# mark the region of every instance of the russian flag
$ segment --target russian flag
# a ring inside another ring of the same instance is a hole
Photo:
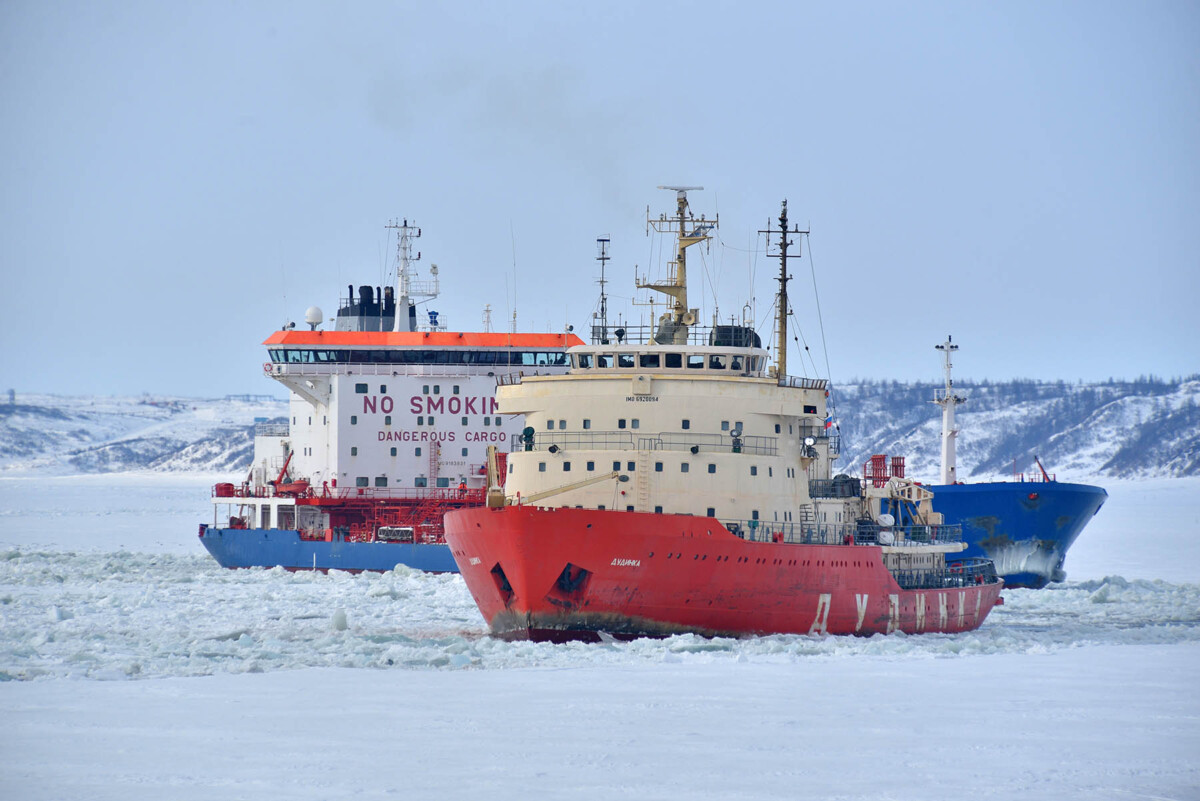
[[[832,415],[830,415],[825,419],[824,426],[825,429],[829,429],[834,423],[834,419]]]

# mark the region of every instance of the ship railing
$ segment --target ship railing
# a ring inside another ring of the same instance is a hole
[[[778,386],[791,388],[806,389],[823,390],[827,388],[828,382],[826,379],[819,379],[791,376],[786,376],[778,379]]]
[[[275,362],[270,364],[271,375],[325,376],[337,374],[345,375],[450,377],[493,374],[503,371],[498,377],[511,378],[508,372],[515,365],[473,364],[456,364],[448,365],[409,363],[337,363]],[[524,371],[525,376],[541,374],[561,374],[561,368],[557,373],[534,371]]]
[[[968,587],[994,583],[999,580],[993,562],[987,559],[973,558],[947,563],[944,567],[935,569],[899,569],[890,571],[901,588],[906,590],[921,589],[939,589]]]
[[[288,437],[290,432],[290,427],[288,423],[272,422],[263,422],[261,423],[256,423],[254,433],[255,437]]]
[[[946,524],[932,525],[924,524],[896,525],[885,527],[873,522],[861,521],[853,524],[855,544],[881,544],[880,534],[887,531],[891,536],[891,545],[949,543],[962,542],[962,527],[958,524]]]
[[[774,437],[748,436],[739,438],[721,434],[696,434],[661,433],[650,435],[636,435],[637,450],[690,452],[695,453],[741,453],[772,456],[778,453],[778,439]],[[572,450],[633,450],[635,445],[635,431],[581,431],[577,432],[536,432],[528,442],[522,434],[511,435],[510,446],[512,451],[546,451],[556,448],[552,452]]]
[[[880,527],[873,524],[826,524],[794,521],[784,522],[747,519],[721,519],[722,524],[733,534],[749,541],[804,544],[847,545],[878,545]],[[892,536],[892,545],[899,546],[962,542],[961,525],[944,525],[936,526],[914,525],[910,526],[894,526],[887,528]]]

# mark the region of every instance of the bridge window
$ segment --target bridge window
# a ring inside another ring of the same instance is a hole
[[[641,354],[639,358],[640,366],[643,368],[656,368],[660,367],[660,355],[656,353],[654,354]]]
[[[634,368],[634,354],[622,353],[617,355],[617,360],[619,368]]]
[[[688,354],[687,359],[687,365],[688,369],[703,369],[705,363],[703,355],[697,354]]]
[[[738,355],[731,356],[730,365],[730,369],[736,371],[742,371],[742,357]]]
[[[577,356],[578,362],[578,367],[582,369],[591,369],[593,365],[593,358],[592,354],[580,354]]]
[[[673,368],[677,369],[682,367],[682,355],[679,353],[666,353],[664,356],[665,368]]]
[[[709,359],[709,369],[717,369],[724,370],[726,367],[726,357],[722,355],[711,355]]]
[[[597,368],[604,369],[611,368],[614,363],[614,356],[611,354],[597,354],[596,358]]]

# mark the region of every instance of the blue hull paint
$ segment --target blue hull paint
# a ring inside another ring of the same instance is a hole
[[[1104,489],[1090,485],[1054,482],[990,482],[984,483],[927,486],[934,494],[933,508],[943,514],[947,524],[961,524],[964,542],[969,546],[962,556],[990,558],[1009,587],[1042,588],[1049,582],[1065,580],[1063,564],[1067,551],[1108,497]]]
[[[448,545],[378,542],[374,543],[302,540],[298,531],[275,529],[226,529],[207,527],[200,535],[201,541],[218,563],[228,568],[269,567],[280,566],[290,570],[389,571],[400,565],[431,572],[459,572]]]

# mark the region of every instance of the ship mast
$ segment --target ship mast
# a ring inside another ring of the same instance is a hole
[[[607,238],[596,238],[598,253],[596,258],[601,264],[600,278],[598,282],[600,286],[600,344],[608,344],[607,319],[607,299],[605,289],[606,284],[605,271],[606,263],[609,259],[608,252],[608,246],[611,241]]]
[[[709,239],[708,232],[718,226],[718,220],[707,221],[703,215],[698,222],[688,209],[687,191],[701,191],[704,187],[692,186],[660,186],[657,188],[677,192],[677,210],[674,219],[661,214],[657,220],[647,217],[647,233],[651,227],[658,233],[675,233],[677,237],[677,251],[675,260],[670,263],[671,269],[668,281],[651,283],[637,281],[637,288],[647,288],[667,294],[674,299],[674,303],[660,319],[660,329],[654,340],[662,344],[687,344],[688,330],[697,320],[698,309],[689,309],[687,295],[686,248]]]
[[[436,264],[431,269],[431,273],[434,277],[431,281],[417,282],[413,280],[410,264],[421,258],[421,253],[412,254],[412,240],[421,237],[421,228],[409,224],[406,218],[401,223],[391,222],[384,228],[398,230],[397,249],[397,297],[393,331],[416,331],[413,313],[409,311],[415,306],[411,298],[418,297],[429,299],[437,297],[439,291],[438,286]]]
[[[767,235],[768,256],[771,247],[770,236],[779,233],[779,254],[780,264],[778,305],[776,317],[777,333],[776,371],[780,379],[787,378],[787,330],[786,325],[789,312],[789,304],[787,292],[787,283],[790,278],[787,274],[787,259],[801,257],[798,244],[796,253],[790,255],[787,250],[793,242],[788,237],[793,234],[807,234],[808,230],[802,231],[795,225],[789,230],[788,226],[787,201],[785,198],[782,202],[778,231],[772,228],[768,222],[768,228],[758,232]]]
[[[957,405],[966,401],[966,397],[955,393],[951,375],[952,366],[951,354],[959,348],[952,343],[952,338],[949,334],[945,343],[934,346],[944,353],[945,388],[936,390],[933,402],[941,406],[943,410],[941,442],[941,484],[956,484],[956,439],[959,432],[955,427],[955,409]]]

